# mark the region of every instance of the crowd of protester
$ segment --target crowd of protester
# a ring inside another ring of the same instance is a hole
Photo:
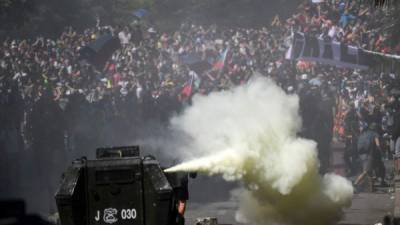
[[[373,51],[390,54],[400,54],[400,42],[396,44],[385,28],[385,24],[394,19],[388,16],[391,9],[376,8],[365,1],[327,0],[317,4],[305,0],[290,18],[282,19],[277,15],[268,27],[248,28],[208,26],[185,23],[177,30],[164,32],[154,27],[142,24],[126,26],[98,26],[80,32],[68,27],[56,40],[40,37],[21,40],[3,40],[0,49],[0,148],[12,153],[29,149],[46,152],[50,156],[54,150],[72,150],[105,145],[118,145],[121,141],[134,138],[149,121],[168,125],[168,119],[188,105],[195,94],[206,95],[211,92],[227,90],[235,86],[243,85],[256,74],[273,78],[287,93],[299,93],[304,126],[300,135],[317,140],[320,153],[321,168],[324,173],[329,163],[329,146],[335,134],[347,143],[347,161],[351,170],[358,162],[357,138],[360,134],[360,128],[369,129],[373,127],[381,140],[381,149],[387,149],[385,156],[394,155],[399,134],[399,95],[400,79],[395,71],[388,73],[375,70],[358,70],[328,66],[304,61],[292,61],[285,59],[285,53],[290,45],[292,32],[302,32],[329,40],[338,41]],[[80,49],[107,33],[113,34],[120,40],[121,46],[101,68],[81,61]],[[380,162],[383,155],[374,156]]]

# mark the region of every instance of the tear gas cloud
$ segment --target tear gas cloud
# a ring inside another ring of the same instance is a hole
[[[212,93],[208,96],[195,96],[191,107],[187,108],[183,114],[172,119],[172,127],[177,130],[186,134],[191,140],[180,151],[185,153],[184,162],[165,171],[167,172],[182,171],[198,171],[209,175],[220,174],[228,181],[241,181],[244,187],[239,194],[239,208],[235,218],[240,222],[257,225],[274,224],[297,225],[327,225],[337,220],[340,216],[341,209],[350,203],[353,192],[353,188],[350,182],[344,178],[333,174],[328,174],[322,177],[318,173],[318,160],[315,142],[297,137],[297,133],[301,127],[301,119],[298,114],[299,104],[298,95],[288,95],[271,80],[259,77],[249,82],[249,84],[227,91]]]

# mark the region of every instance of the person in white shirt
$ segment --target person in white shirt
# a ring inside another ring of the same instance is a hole
[[[127,28],[125,28],[125,29],[120,32],[119,32],[118,36],[120,40],[122,46],[125,47],[130,42],[131,38],[131,34]]]

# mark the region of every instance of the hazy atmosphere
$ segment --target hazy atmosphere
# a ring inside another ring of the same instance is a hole
[[[242,225],[334,225],[396,224],[400,216],[397,185],[400,165],[400,1],[388,0],[56,0],[0,0],[0,207],[5,215],[0,217],[0,224],[79,224],[206,225],[208,220],[195,222],[197,218],[218,218],[219,224]],[[140,156],[129,155],[120,147],[137,145],[140,149]],[[62,204],[54,200],[67,190],[72,191]],[[96,148],[110,148],[105,156],[96,155]],[[19,214],[17,200],[23,201],[27,210]],[[41,219],[33,220],[29,215],[36,215]],[[98,176],[98,171],[111,171]]]

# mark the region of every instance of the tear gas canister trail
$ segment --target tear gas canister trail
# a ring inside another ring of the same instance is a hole
[[[168,169],[165,172],[184,171],[196,171],[211,175],[220,173],[227,181],[241,181],[244,187],[239,194],[239,208],[235,218],[240,222],[258,225],[272,224],[301,225],[329,225],[338,219],[342,208],[350,203],[353,192],[353,188],[350,182],[344,178],[333,174],[328,174],[322,177],[318,173],[318,163],[316,145],[314,141],[298,138],[297,133],[301,127],[301,120],[298,114],[299,106],[298,95],[288,95],[271,80],[259,77],[252,80],[247,84],[228,91],[216,92],[206,96],[194,96],[193,105],[185,110],[182,115],[173,118],[171,122],[174,129],[184,132],[190,139],[189,144],[183,147],[181,152],[185,154],[184,163]]]

